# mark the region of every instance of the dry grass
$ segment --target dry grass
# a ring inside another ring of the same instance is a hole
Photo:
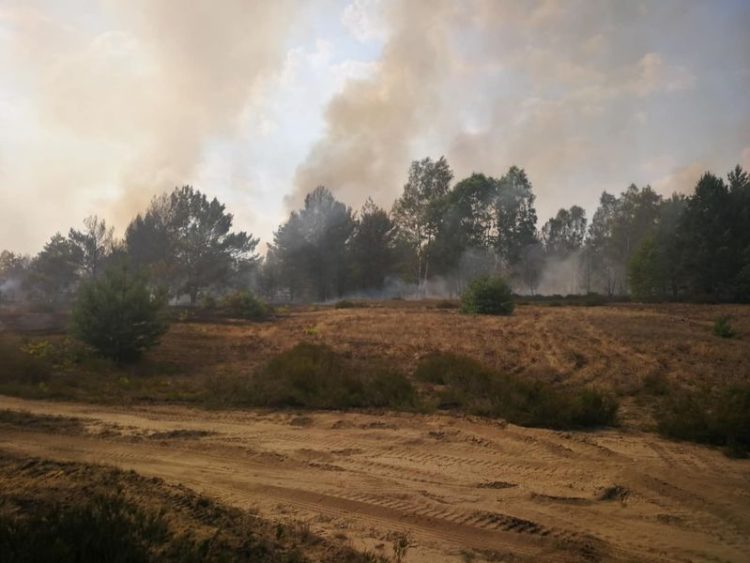
[[[422,357],[437,350],[468,356],[499,372],[559,385],[593,386],[625,398],[621,415],[625,423],[648,423],[647,409],[643,409],[652,396],[644,391],[655,378],[672,387],[694,388],[705,384],[722,386],[750,383],[750,306],[668,304],[664,305],[621,304],[596,307],[570,307],[522,306],[510,317],[467,316],[434,302],[389,301],[358,308],[296,307],[279,315],[273,322],[255,323],[175,322],[159,347],[148,354],[143,363],[131,368],[84,362],[67,368],[66,372],[24,389],[0,383],[0,392],[33,396],[118,401],[196,401],[216,379],[248,377],[279,354],[302,342],[327,344],[343,356],[362,363],[386,363],[411,374]],[[729,316],[739,337],[731,339],[716,338],[712,330],[716,318]],[[32,335],[30,341],[60,341],[63,335]]]

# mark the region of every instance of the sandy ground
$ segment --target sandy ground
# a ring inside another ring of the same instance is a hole
[[[307,520],[314,531],[390,555],[393,532],[409,532],[412,542],[405,561],[538,560],[563,561],[747,561],[750,550],[750,460],[733,460],[710,448],[665,441],[649,434],[616,432],[578,433],[528,429],[481,420],[431,415],[378,415],[347,413],[212,412],[179,407],[116,407],[32,401],[0,396],[0,410],[79,418],[83,425],[62,425],[52,434],[48,425],[23,424],[0,424],[0,449],[13,453],[69,461],[104,463],[182,484],[233,506],[256,509],[272,518]]]

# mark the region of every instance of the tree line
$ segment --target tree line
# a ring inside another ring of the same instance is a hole
[[[446,158],[414,160],[402,192],[389,211],[368,199],[358,212],[336,199],[326,187],[317,187],[275,232],[264,258],[257,251],[259,240],[246,232],[233,230],[233,215],[218,201],[187,185],[154,198],[147,209],[133,219],[120,240],[111,227],[95,215],[84,220],[83,228],[53,235],[36,256],[31,257],[5,250],[0,255],[0,299],[26,301],[61,307],[71,301],[81,283],[98,277],[110,265],[125,262],[146,275],[153,286],[165,289],[171,299],[195,303],[238,290],[251,290],[274,302],[322,302],[350,295],[365,297],[456,295],[478,276],[501,275],[510,281],[516,293],[597,293],[610,296],[631,295],[639,299],[749,301],[750,293],[750,179],[739,165],[723,179],[706,171],[691,194],[662,197],[651,188],[632,185],[618,195],[603,192],[590,223],[583,208],[576,205],[561,210],[539,228],[532,184],[525,171],[513,165],[499,179],[478,172],[456,182]]]

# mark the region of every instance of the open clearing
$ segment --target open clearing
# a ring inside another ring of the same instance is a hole
[[[718,451],[699,446],[668,442],[649,434],[617,432],[571,433],[521,428],[489,421],[437,415],[373,415],[356,413],[214,412],[171,406],[116,407],[44,402],[1,397],[0,408],[19,415],[1,417],[12,422],[0,423],[0,448],[6,452],[58,460],[104,463],[177,482],[236,507],[258,509],[263,516],[309,520],[312,529],[330,538],[345,538],[354,545],[390,553],[389,533],[407,531],[415,544],[409,551],[407,561],[460,560],[475,553],[477,559],[578,561],[583,560],[718,560],[743,561],[750,550],[750,460],[731,460]],[[64,416],[67,422],[52,432],[42,415]]]
[[[394,532],[408,532],[413,542],[406,561],[478,560],[623,561],[746,561],[750,548],[750,460],[729,459],[719,449],[665,440],[653,434],[652,403],[642,391],[644,378],[657,375],[676,388],[750,382],[750,306],[626,305],[599,307],[519,306],[513,316],[500,318],[470,317],[430,302],[396,302],[344,309],[298,307],[269,323],[179,321],[137,370],[75,373],[47,381],[44,387],[20,387],[19,395],[64,398],[78,402],[47,402],[0,396],[0,449],[12,455],[109,464],[184,485],[238,508],[255,508],[271,519],[301,519],[333,542],[343,542],[389,556]],[[499,371],[564,386],[596,385],[620,397],[620,428],[592,432],[561,432],[522,428],[497,421],[445,414],[206,410],[189,404],[203,405],[218,378],[247,377],[274,356],[301,342],[325,343],[356,362],[386,361],[409,374],[424,355],[439,350],[468,355]],[[741,338],[723,340],[711,334],[714,320],[728,314]],[[26,330],[24,339],[62,339],[59,332]]]

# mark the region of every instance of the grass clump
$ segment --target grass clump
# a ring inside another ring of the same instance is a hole
[[[510,315],[514,309],[514,302],[511,287],[502,277],[480,277],[471,283],[462,296],[462,303],[461,308],[462,312],[472,314],[499,315]]]
[[[438,352],[423,358],[416,368],[415,379],[443,387],[438,390],[439,408],[455,408],[474,415],[504,418],[510,422],[524,426],[541,427],[557,429],[574,428],[589,428],[615,424],[618,405],[615,400],[595,390],[588,389],[572,390],[557,389],[539,382],[534,382],[496,373],[473,359],[450,353]]]
[[[667,437],[724,447],[729,454],[746,458],[750,449],[750,385],[726,387],[718,390],[705,389],[700,391],[675,390],[661,403],[655,413],[658,431]]]
[[[222,300],[221,305],[222,310],[227,314],[233,317],[258,321],[266,320],[271,317],[272,313],[271,307],[256,298],[252,292],[244,290],[240,290],[228,295]]]
[[[732,325],[730,317],[726,316],[718,317],[713,326],[713,332],[715,336],[722,338],[735,338],[737,334]]]
[[[243,400],[255,406],[312,408],[317,409],[336,409],[374,407],[401,409],[415,408],[417,401],[416,391],[408,379],[396,371],[385,368],[355,365],[328,346],[322,344],[302,343],[272,359],[266,366],[253,376],[243,395]]]
[[[334,309],[346,309],[355,308],[358,306],[355,302],[348,300],[338,300],[334,305]]]

